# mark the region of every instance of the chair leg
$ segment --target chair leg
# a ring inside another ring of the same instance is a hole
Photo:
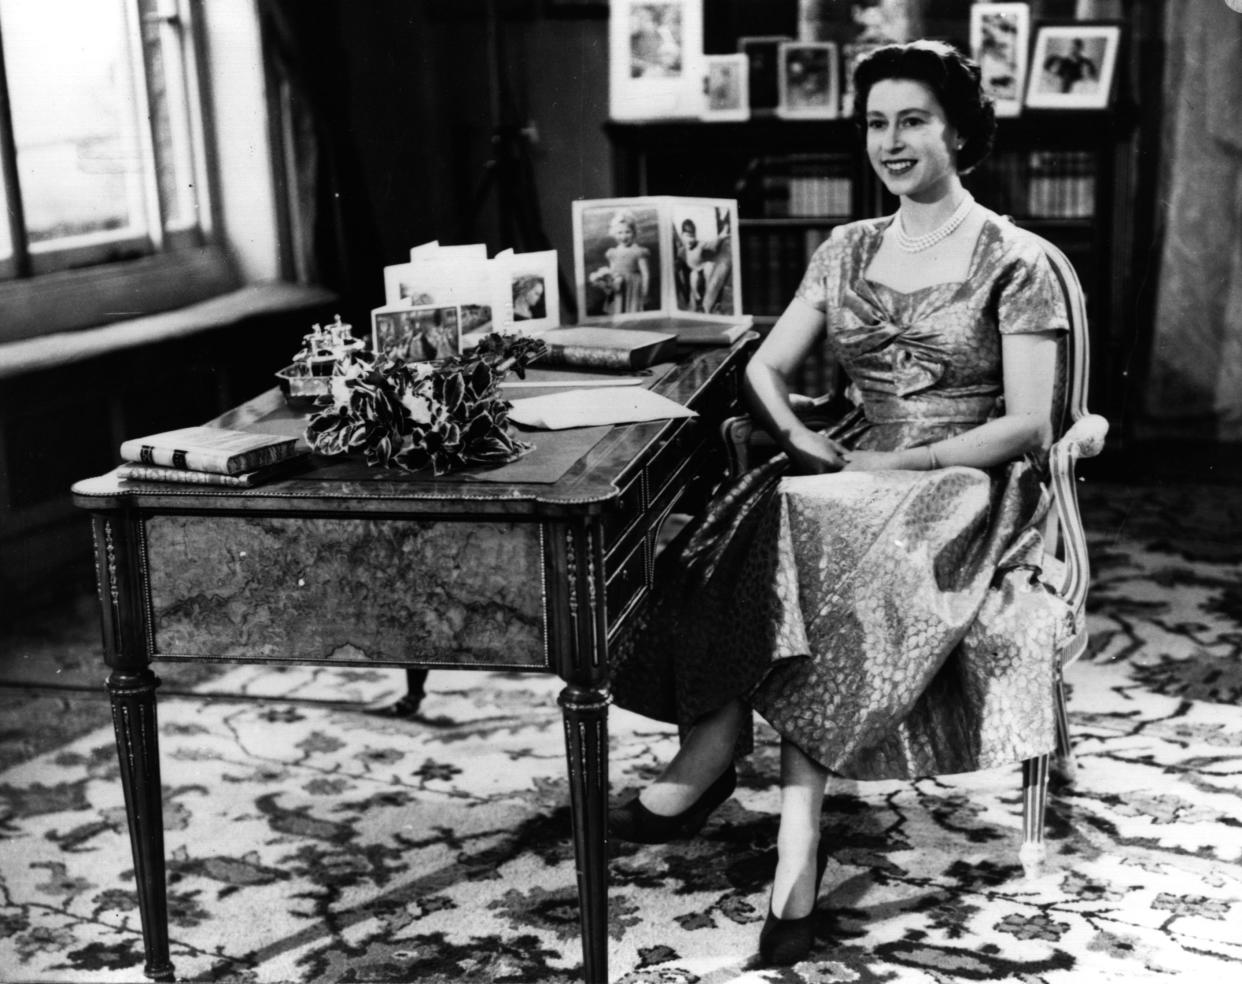
[[[1057,747],[1053,770],[1059,786],[1072,785],[1076,777],[1077,766],[1073,751],[1073,744],[1070,734],[1067,702],[1062,676],[1058,673],[1054,690],[1054,709],[1057,733]]]
[[[1044,831],[1050,757],[1046,754],[1023,761],[1023,842],[1018,855],[1027,878],[1037,878],[1042,874],[1046,853],[1044,841]]]

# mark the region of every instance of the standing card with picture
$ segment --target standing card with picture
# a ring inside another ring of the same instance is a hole
[[[784,42],[778,48],[779,115],[786,118],[834,118],[839,115],[840,96],[838,83],[840,70],[837,44],[829,42]]]
[[[746,120],[750,116],[748,59],[744,54],[704,55],[704,86],[701,118],[705,120],[728,121]]]
[[[1028,3],[999,2],[995,3],[976,3],[971,7],[970,40],[972,56],[980,66],[983,89],[993,98],[997,117],[1013,117],[1020,114],[1027,74],[1030,33],[1030,16]]]
[[[385,304],[391,306],[460,306],[460,329],[463,342],[468,348],[489,332],[511,330],[513,322],[511,286],[505,270],[493,260],[473,254],[461,255],[453,251],[428,250],[418,253],[418,259],[384,267]]]
[[[703,43],[702,0],[612,0],[610,7],[609,40],[610,114],[613,119],[622,120],[698,116],[702,98],[701,88]]]
[[[372,351],[378,357],[382,355],[410,362],[422,362],[450,358],[462,353],[462,312],[458,305],[384,305],[372,311]]]
[[[514,331],[525,334],[539,333],[560,326],[560,307],[557,250],[550,250],[522,253],[505,250],[498,254],[493,262],[503,265],[510,288]]]

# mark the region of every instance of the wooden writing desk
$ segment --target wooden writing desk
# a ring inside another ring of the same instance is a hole
[[[513,483],[371,474],[356,480],[331,476],[327,466],[248,490],[119,481],[112,473],[74,486],[75,504],[92,512],[104,649],[143,928],[147,977],[171,981],[158,741],[153,660],[194,660],[540,671],[557,674],[566,684],[557,699],[563,710],[586,981],[607,982],[605,829],[608,793],[607,727],[609,648],[649,591],[656,536],[668,513],[709,491],[724,473],[717,426],[734,408],[749,338],[731,348],[691,349],[652,389],[698,411],[699,417],[612,427],[554,482]],[[536,433],[534,441],[556,441],[556,434]]]

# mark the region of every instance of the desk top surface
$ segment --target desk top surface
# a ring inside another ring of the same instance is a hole
[[[435,516],[488,515],[530,516],[598,513],[617,496],[628,477],[691,420],[687,418],[610,426],[555,482],[486,482],[466,474],[437,477],[388,469],[368,469],[363,478],[335,478],[327,460],[312,455],[307,470],[248,489],[200,485],[123,481],[113,472],[78,482],[73,486],[74,504],[93,511],[131,509],[152,512],[254,512],[274,514],[414,514]],[[652,386],[653,391],[697,410],[740,360],[751,339],[743,339],[733,346],[683,349],[675,366]],[[556,440],[557,431],[534,433],[533,440]],[[224,416],[221,421],[264,399],[265,395]]]

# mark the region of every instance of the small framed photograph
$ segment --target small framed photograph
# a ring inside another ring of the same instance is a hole
[[[738,49],[748,60],[748,101],[752,111],[774,111],[779,104],[780,92],[778,68],[778,60],[780,44],[794,40],[786,35],[746,36],[739,38]]]
[[[997,117],[1014,117],[1020,115],[1027,74],[1028,54],[1030,43],[1030,16],[1028,3],[1000,2],[996,3],[976,3],[971,6],[970,39],[972,57],[980,65],[983,89],[993,98]]]
[[[1025,106],[1032,108],[1090,109],[1108,108],[1111,99],[1121,39],[1121,24],[1109,22],[1075,22],[1055,24],[1040,24],[1037,28]]]
[[[462,311],[460,306],[419,306],[387,305],[372,311],[372,350],[376,356],[383,355],[411,362],[421,362],[449,358],[462,354]]]
[[[709,55],[704,56],[704,79],[702,119],[720,121],[735,120],[746,120],[749,116],[749,76],[747,56],[739,54]]]
[[[513,330],[525,334],[537,333],[560,326],[560,307],[557,250],[547,250],[524,253],[512,253],[506,251],[498,255],[497,261],[505,263],[512,298]]]
[[[610,6],[609,38],[610,114],[613,119],[622,120],[698,116],[701,103],[701,66],[703,47],[702,0],[613,0]]]
[[[830,42],[785,42],[778,47],[779,116],[790,118],[834,118],[839,115],[840,98],[839,87],[839,58],[837,45]]]
[[[572,203],[575,252],[575,280],[580,322],[621,320],[652,316],[661,311],[663,292],[661,271],[667,248],[664,239],[666,232],[661,222],[661,199],[656,197],[638,197],[626,199],[577,200]]]
[[[742,314],[740,290],[740,255],[737,228],[737,204],[735,200],[700,199],[673,197],[668,200],[666,213],[670,222],[673,265],[672,276],[673,292],[671,313],[677,316],[737,317]]]

